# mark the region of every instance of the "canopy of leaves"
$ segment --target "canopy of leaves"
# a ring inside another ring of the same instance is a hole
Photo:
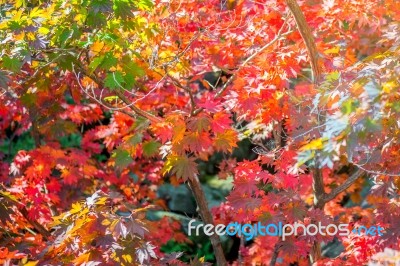
[[[181,249],[167,255],[162,252],[173,242],[181,246],[197,246],[185,234],[183,222],[171,207],[172,197],[186,181],[194,193],[200,213],[196,218],[206,220],[210,212],[197,195],[206,191],[206,199],[213,199],[211,214],[215,223],[294,222],[348,223],[354,226],[380,225],[386,229],[383,237],[350,235],[338,237],[335,241],[329,236],[288,237],[284,242],[278,237],[260,237],[235,249],[227,239],[224,243],[226,257],[235,264],[238,258],[247,266],[268,262],[286,265],[290,263],[307,264],[311,256],[317,264],[342,265],[346,263],[357,265],[388,255],[388,248],[399,249],[400,241],[400,139],[400,2],[396,0],[307,0],[303,1],[285,0],[190,1],[132,0],[13,0],[0,3],[0,263],[28,265],[37,263],[55,265],[180,265]],[[209,182],[210,175],[232,188],[226,196],[223,188],[195,189],[196,181]],[[316,258],[313,253],[320,243],[328,243],[323,250],[338,242],[341,251],[329,251]],[[201,257],[192,254],[191,265],[200,265],[213,262],[214,254]],[[193,209],[193,199],[186,194],[181,200]],[[165,215],[150,220],[152,208]],[[163,194],[166,184],[177,189],[169,195]]]

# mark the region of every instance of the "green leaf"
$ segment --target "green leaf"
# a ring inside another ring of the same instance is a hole
[[[21,101],[25,106],[30,107],[34,107],[37,102],[37,94],[31,93],[24,93],[20,98]]]
[[[88,26],[96,28],[101,28],[107,25],[107,19],[105,15],[101,13],[88,12],[87,18],[86,22]]]
[[[369,117],[367,117],[365,123],[366,129],[371,132],[376,132],[380,131],[382,127],[380,123],[380,121],[374,120]]]
[[[340,75],[339,71],[334,71],[330,73],[329,73],[326,78],[328,82],[333,82],[337,80],[338,80],[338,79]]]
[[[61,55],[56,55],[56,61],[61,69],[64,70],[70,70],[70,72],[73,68],[73,63],[76,67],[77,64],[78,66],[77,55],[71,52],[68,52],[68,53]]]
[[[138,131],[143,130],[147,130],[150,125],[150,121],[148,119],[141,117],[137,117],[137,118],[133,126],[134,129]]]
[[[120,38],[116,35],[111,33],[105,32],[107,33],[99,33],[99,39],[102,41],[110,43],[117,43],[119,39]]]
[[[122,86],[122,89],[125,82],[121,72],[118,71],[114,72],[108,73],[104,81],[104,85],[109,88],[112,89],[121,89]]]
[[[152,1],[150,0],[140,0],[135,3],[135,4],[137,8],[143,10],[147,10],[147,11],[151,10],[154,5]]]
[[[74,30],[70,28],[65,28],[61,33],[59,36],[59,42],[62,48],[64,48],[66,45],[67,40],[71,38],[73,36]]]
[[[111,12],[112,10],[112,2],[109,0],[94,0],[90,2],[89,7],[92,12],[97,15],[98,13]]]
[[[133,61],[132,62],[132,58],[125,56],[122,60],[124,72],[127,73],[129,73],[136,77],[141,77],[145,75],[145,71]]]
[[[133,12],[130,10],[132,10],[130,1],[122,0],[114,0],[114,4],[113,7],[115,14],[117,18],[127,19],[128,18],[133,17]]]
[[[3,67],[15,73],[19,73],[20,71],[21,65],[22,67],[22,62],[21,62],[16,58],[12,58],[6,55],[2,58],[3,62]]]
[[[116,167],[122,169],[122,168],[126,168],[129,164],[133,162],[133,160],[130,155],[128,151],[119,149],[116,149],[113,154],[112,157],[116,158],[115,159],[115,163]]]
[[[145,157],[150,157],[155,155],[158,154],[158,150],[161,145],[159,142],[152,140],[151,141],[145,142],[142,147],[143,149],[143,153]]]
[[[135,146],[136,145],[142,142],[143,135],[140,133],[138,133],[134,135],[127,140],[127,144],[128,143]]]
[[[111,52],[107,52],[104,57],[104,59],[100,66],[102,69],[107,70],[114,66],[116,66],[118,61],[113,55]]]
[[[135,78],[131,73],[129,73],[125,75],[124,78],[127,90],[128,89],[130,89],[134,87],[135,83],[136,83]]]
[[[89,65],[89,69],[90,71],[89,73],[91,74],[97,69],[100,64],[102,64],[105,58],[105,56],[99,56],[101,57],[97,57],[93,59]]]
[[[341,110],[343,114],[348,115],[354,112],[359,105],[359,101],[354,99],[349,99],[345,101],[342,104]]]

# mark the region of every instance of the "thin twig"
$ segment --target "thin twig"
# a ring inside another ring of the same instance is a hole
[[[125,96],[121,91],[115,90],[116,95],[117,94],[118,98],[122,100],[126,105],[124,108],[129,108],[133,111],[138,115],[143,117],[149,120],[153,123],[157,123],[162,121],[161,119],[137,107],[131,102]],[[84,74],[96,82],[98,85],[103,86],[103,84],[95,75],[91,75],[86,72],[83,68],[78,65],[81,69]],[[79,78],[79,73],[77,74],[73,65],[73,72],[77,80],[78,84],[85,93],[86,91],[80,83]],[[94,97],[92,96],[88,96],[95,100],[103,106],[105,106],[109,109],[111,107],[107,106],[102,102],[98,100]]]
[[[168,73],[167,67],[163,68],[165,69],[166,74],[171,80],[174,85],[184,90],[189,93],[190,100],[191,104],[191,116],[195,115],[194,114],[195,108],[196,110],[196,105],[194,97],[192,92],[190,88],[190,87],[182,85],[177,79]]]

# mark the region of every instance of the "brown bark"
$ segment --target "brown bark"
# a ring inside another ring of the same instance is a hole
[[[339,194],[344,191],[348,188],[360,177],[365,173],[363,170],[359,169],[357,169],[344,183],[337,187],[333,189],[330,193],[325,195],[324,198],[324,202],[328,202],[332,200]]]
[[[205,195],[198,178],[196,177],[192,177],[188,179],[190,188],[194,196],[198,206],[200,214],[204,223],[209,224],[214,224],[212,215],[208,208],[208,205],[206,200]],[[211,245],[212,244],[217,265],[222,266],[228,265],[227,264],[222,247],[219,236],[215,234],[210,236]]]
[[[320,80],[321,72],[322,72],[318,62],[318,53],[315,42],[314,38],[308,25],[306,21],[305,17],[298,4],[296,0],[285,0],[291,12],[295,19],[298,28],[303,40],[305,44],[310,58],[310,62],[312,70],[313,76],[313,80],[314,84],[318,84]],[[324,198],[325,194],[324,189],[323,179],[321,171],[318,166],[316,157],[316,165],[313,170],[313,181],[314,203],[314,207],[317,208],[323,209],[325,203]],[[310,255],[310,259],[312,263],[320,259],[321,255],[321,248],[319,242],[315,241]]]
[[[314,83],[318,83],[322,72],[320,66],[318,62],[318,53],[315,42],[314,38],[308,25],[306,21],[305,17],[298,4],[296,0],[285,0],[291,12],[295,19],[298,28],[304,42],[308,51],[309,56],[313,74]]]
[[[280,242],[279,242],[275,244],[273,254],[269,265],[271,266],[275,266],[278,256],[280,247]]]

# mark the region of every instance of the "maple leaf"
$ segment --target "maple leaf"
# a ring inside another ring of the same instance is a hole
[[[117,167],[121,169],[125,168],[134,161],[128,151],[120,149],[118,149],[114,152],[115,162]]]
[[[240,176],[235,178],[233,182],[235,191],[236,190],[239,193],[251,195],[258,189],[256,185],[257,183],[254,176]]]
[[[72,185],[77,183],[81,176],[81,175],[78,170],[79,169],[74,168],[68,169],[69,168],[65,168],[61,170],[61,176],[63,179],[65,184]]]
[[[229,128],[232,123],[232,121],[229,114],[228,114],[224,112],[218,112],[213,115],[213,118],[211,122],[211,127],[212,131],[216,133],[220,133],[224,132],[227,128]]]
[[[232,152],[232,148],[237,146],[236,141],[237,143],[237,134],[234,130],[230,129],[229,129],[221,133],[217,133],[215,138],[214,141],[214,145],[217,151],[228,152]]]
[[[195,161],[195,158],[190,158],[185,155],[181,156],[171,155],[169,155],[163,169],[163,173],[165,174],[169,172],[176,175],[179,178],[183,178],[181,179],[186,180],[189,178],[194,178],[198,173],[197,165]]]
[[[160,139],[162,144],[166,144],[164,143],[172,139],[173,135],[172,125],[168,123],[161,123],[159,124],[151,125],[151,129]]]
[[[148,242],[146,242],[146,243],[141,246],[143,247],[141,247],[136,250],[136,254],[139,262],[141,263],[139,264],[148,263],[150,260],[150,258],[157,258],[157,257],[154,251],[155,247],[156,246],[154,246]]]
[[[218,112],[220,112],[222,108],[221,105],[221,103],[222,99],[213,97],[214,96],[208,95],[207,97],[203,97],[201,101],[202,102],[197,103],[198,106],[203,108],[208,111],[213,113]]]
[[[147,228],[145,228],[144,224],[139,220],[132,218],[125,223],[127,232],[131,234],[133,238],[135,235],[139,235],[141,238],[145,238],[144,237],[145,232],[148,232]]]
[[[193,131],[198,131],[196,132],[201,133],[204,131],[208,131],[210,127],[210,117],[207,116],[203,114],[200,117],[190,118],[188,122],[188,129],[192,130]]]
[[[114,233],[116,238],[120,238],[118,237],[122,236],[122,238],[126,238],[127,234],[128,234],[128,230],[123,220],[124,219],[120,219],[116,220],[114,225],[111,227]]]
[[[208,133],[203,132],[199,134],[198,132],[194,132],[188,134],[183,138],[182,143],[186,149],[192,152],[199,153],[203,151],[206,151],[212,144],[212,142],[210,138]]]
[[[144,142],[142,147],[144,156],[149,157],[151,157],[157,154],[158,154],[158,150],[161,145],[159,142],[151,140],[151,141]]]

